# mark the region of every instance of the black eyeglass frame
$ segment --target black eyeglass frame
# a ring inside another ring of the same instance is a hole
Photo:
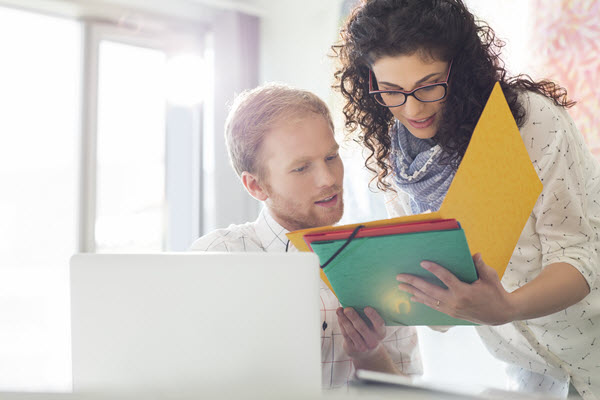
[[[448,82],[452,67],[453,60],[450,61],[448,72],[445,81],[424,85],[417,88],[409,92],[398,90],[373,90],[373,74],[371,69],[369,69],[369,95],[373,95],[377,103],[383,106],[388,108],[392,108],[401,106],[405,104],[409,96],[412,96],[419,101],[425,103],[430,103],[439,101],[445,98],[447,94],[448,90]],[[444,94],[441,98],[434,100],[422,100],[416,97],[414,93],[421,89],[435,86],[440,86],[444,87]],[[395,105],[389,105],[385,104],[378,100],[376,95],[383,93],[400,93],[404,95],[404,100],[401,104]]]

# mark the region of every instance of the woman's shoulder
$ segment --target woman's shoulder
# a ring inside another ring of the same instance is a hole
[[[524,140],[539,140],[548,143],[563,139],[567,136],[571,136],[577,133],[575,125],[565,108],[556,104],[553,99],[539,93],[528,91],[524,91],[519,94],[519,99],[525,110],[525,117],[522,125],[520,128],[521,134]]]
[[[542,94],[526,90],[519,93],[519,100],[524,108],[525,110],[525,118],[524,125],[530,124],[535,125],[541,120],[545,120],[552,119],[557,120],[557,115],[562,113],[563,108],[555,103],[554,100]]]
[[[519,96],[526,111],[526,118],[520,129],[521,135],[531,159],[541,169],[555,164],[557,157],[567,154],[589,164],[594,161],[583,136],[576,126],[566,108],[556,104],[554,100],[541,94],[530,92],[524,92]]]

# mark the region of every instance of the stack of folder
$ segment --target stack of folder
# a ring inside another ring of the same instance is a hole
[[[450,270],[466,283],[477,279],[471,255],[480,252],[484,261],[502,277],[522,231],[542,190],[542,185],[534,168],[499,83],[496,83],[474,131],[468,147],[439,211],[402,217],[341,226],[331,226],[300,230],[286,234],[293,245],[301,251],[313,251],[318,254],[322,265],[321,276],[337,296],[343,307],[354,306],[360,313],[365,306],[372,306],[382,315],[388,325],[451,325],[468,323],[448,316],[421,304],[410,302],[410,295],[399,290],[395,276],[400,273],[413,274],[443,286],[439,280],[419,266],[421,261],[427,260],[435,262]]]
[[[455,218],[358,229],[353,237],[354,230],[315,233],[304,235],[304,240],[319,257],[324,271],[341,303],[346,307],[352,307],[362,314],[365,307],[370,306],[376,309],[388,325],[461,325],[472,324],[467,321],[456,319],[422,304],[410,301],[410,295],[399,290],[395,278],[398,271],[415,275],[439,286],[446,287],[436,276],[419,266],[421,260],[429,260],[443,265],[454,273],[460,280],[471,283],[476,280],[477,276],[464,232]],[[343,251],[337,251],[344,245]]]

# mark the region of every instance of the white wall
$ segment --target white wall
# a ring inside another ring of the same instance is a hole
[[[345,212],[341,223],[355,222],[386,217],[383,199],[381,193],[372,193],[366,188],[372,175],[364,167],[360,149],[352,142],[345,139],[341,109],[342,100],[340,94],[332,90],[335,59],[331,57],[331,47],[339,38],[339,29],[342,23],[342,0],[308,0],[300,1],[284,0],[280,1],[266,0],[256,0],[255,4],[261,13],[260,82],[279,81],[316,93],[329,105],[336,127],[336,136],[342,147],[341,152],[345,167]]]
[[[276,1],[272,0],[257,0],[256,4],[261,10],[260,82],[281,81],[298,87],[312,91],[327,101],[331,97],[330,88],[332,77],[331,61],[327,56],[330,46],[337,38],[341,0],[305,0],[301,1],[285,0]]]
[[[502,53],[502,59],[506,62],[506,66],[511,74],[530,73],[532,60],[530,60],[529,40],[531,36],[532,26],[528,21],[531,20],[532,7],[529,1],[517,0],[489,1],[471,0],[466,0],[466,3],[472,13],[485,22],[493,29],[497,37],[506,43]]]

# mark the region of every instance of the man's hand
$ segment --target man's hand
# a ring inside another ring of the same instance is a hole
[[[370,321],[370,327],[352,307],[345,308],[339,307],[336,312],[340,329],[344,339],[343,347],[347,354],[354,359],[361,359],[369,357],[376,353],[386,335],[386,329],[384,321],[374,308],[366,307],[364,311]]]
[[[514,319],[514,306],[509,300],[509,294],[502,286],[495,270],[484,263],[480,253],[472,257],[480,279],[470,284],[462,282],[446,269],[439,265],[428,261],[422,262],[421,266],[435,275],[446,285],[447,289],[435,285],[415,276],[406,274],[399,274],[396,279],[401,282],[398,287],[401,290],[412,294],[411,301],[415,301],[441,311],[453,317],[468,320],[479,324],[498,325],[510,322]]]

